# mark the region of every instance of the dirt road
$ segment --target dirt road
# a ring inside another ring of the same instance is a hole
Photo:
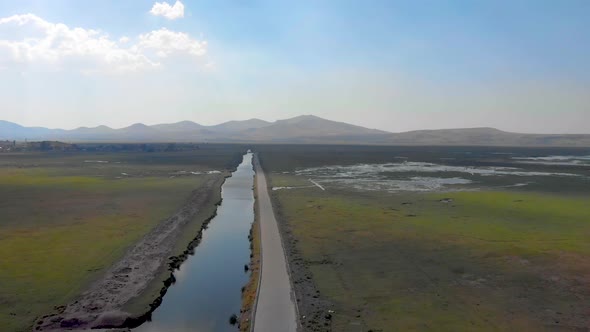
[[[261,279],[254,322],[254,332],[274,332],[278,331],[287,332],[297,330],[297,318],[295,301],[289,278],[288,269],[284,250],[269,195],[265,176],[256,156],[254,164],[257,177],[257,202],[259,209],[259,213],[261,232],[262,264]]]

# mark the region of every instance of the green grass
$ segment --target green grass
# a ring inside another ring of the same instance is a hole
[[[232,162],[239,148],[212,153],[208,162],[203,151],[196,152],[193,159],[187,152],[153,155],[148,153],[95,155],[89,153],[79,154],[26,153],[0,156],[0,258],[0,331],[28,331],[37,317],[51,312],[54,306],[65,305],[97,278],[131,246],[159,222],[172,215],[184,202],[192,190],[197,189],[209,175],[171,177],[171,173],[181,170],[195,171],[217,169],[222,170]],[[101,164],[83,163],[86,159],[109,160],[123,160],[121,164]],[[121,172],[130,173],[129,177],[121,176]]]
[[[590,295],[590,209],[587,196],[570,196],[524,192],[465,192],[438,194],[389,194],[381,192],[322,191],[313,188],[275,191],[273,195],[282,216],[292,227],[300,249],[322,294],[335,304],[333,331],[383,330],[492,331],[502,330],[537,331],[565,326],[571,328],[587,325],[588,299]],[[276,173],[271,175],[272,186],[300,183],[301,178]],[[440,203],[441,198],[453,198],[453,203]],[[328,260],[331,264],[319,264],[323,260]]]

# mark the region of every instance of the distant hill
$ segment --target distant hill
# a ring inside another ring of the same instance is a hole
[[[215,132],[225,132],[223,133],[232,132],[238,132],[251,129],[256,129],[272,125],[273,123],[258,119],[248,119],[250,120],[238,121],[229,121],[215,126],[211,126],[211,130]]]
[[[279,120],[267,126],[247,130],[242,133],[242,140],[253,141],[286,142],[306,140],[304,138],[315,137],[321,140],[321,137],[325,137],[358,136],[368,136],[388,134],[387,132],[374,129],[370,129],[345,123],[332,121],[324,119],[311,115],[304,115],[293,118],[284,120]]]
[[[25,127],[11,122],[0,120],[0,139],[20,140],[26,138],[34,140],[40,140],[46,137],[52,137],[61,135],[66,131],[59,129],[51,129],[40,127]]]
[[[388,145],[469,145],[492,146],[517,146],[590,147],[590,134],[524,134],[507,132],[492,128],[482,128],[422,130],[399,133],[392,133],[325,119],[310,115],[304,115],[293,118],[269,122],[258,119],[252,119],[241,121],[231,121],[211,126],[206,126],[190,121],[185,121],[169,124],[161,124],[149,126],[139,123],[123,128],[117,129],[101,126],[91,128],[83,127],[71,130],[53,129],[38,127],[24,127],[14,123],[0,120],[0,140],[57,140],[69,142],[219,142],[236,143],[240,142],[322,144],[365,144]]]
[[[76,129],[76,134],[77,140],[97,140],[106,139],[112,135],[116,131],[110,127],[104,126],[99,126],[97,127],[91,127],[93,128],[85,127],[81,127]],[[56,133],[57,136],[65,135],[65,133]],[[49,138],[47,137],[39,137],[42,139]]]
[[[392,144],[407,145],[477,145],[500,146],[555,146],[590,147],[590,134],[527,134],[507,132],[492,128],[485,128],[448,129],[438,130],[423,130],[391,134],[383,140]]]

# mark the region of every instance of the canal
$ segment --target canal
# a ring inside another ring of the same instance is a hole
[[[222,202],[217,211],[217,215],[211,220],[207,229],[203,231],[201,243],[196,248],[194,254],[187,259],[174,274],[177,282],[171,286],[163,298],[163,303],[152,313],[152,319],[134,330],[140,332],[152,332],[161,331],[180,332],[237,331],[237,326],[230,325],[229,320],[232,314],[239,315],[241,304],[241,288],[247,283],[249,275],[244,268],[250,261],[250,249],[248,236],[254,217],[253,208],[254,204],[253,185],[254,171],[252,165],[252,153],[247,153],[235,172],[225,182],[222,187]]]

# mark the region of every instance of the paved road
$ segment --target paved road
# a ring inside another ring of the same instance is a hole
[[[257,198],[260,218],[262,259],[262,272],[254,322],[254,332],[288,332],[297,330],[297,321],[295,304],[287,267],[284,250],[269,195],[265,176],[261,167],[255,161],[255,168],[257,176]]]

